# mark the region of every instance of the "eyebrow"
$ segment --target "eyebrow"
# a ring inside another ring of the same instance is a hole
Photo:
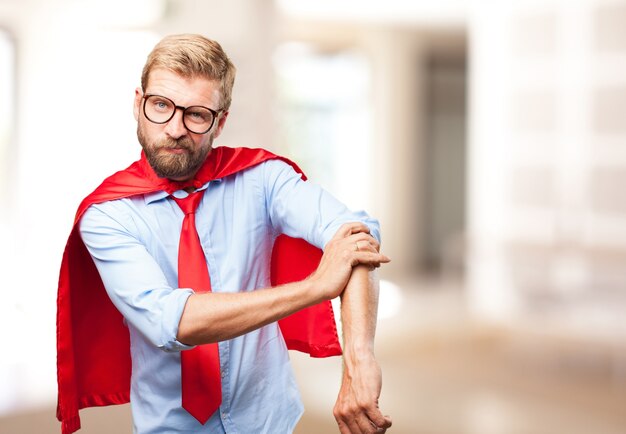
[[[216,113],[218,113],[222,111],[221,109],[214,109],[202,104],[191,104],[186,106],[178,105],[171,97],[157,93],[153,93],[145,91],[144,94],[143,98],[151,97],[152,96],[156,96],[168,99],[169,100],[174,103],[175,107],[183,110],[188,108],[191,107],[202,107],[212,111]]]

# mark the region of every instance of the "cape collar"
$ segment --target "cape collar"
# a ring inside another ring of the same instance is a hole
[[[191,187],[196,190],[201,188],[208,182],[216,179],[217,166],[216,164],[219,160],[221,151],[216,151],[216,149],[211,149],[203,164],[193,178],[189,180],[181,182],[158,177],[149,163],[144,151],[141,152],[141,157],[138,163],[140,169],[148,181],[160,189],[170,194],[176,191]]]

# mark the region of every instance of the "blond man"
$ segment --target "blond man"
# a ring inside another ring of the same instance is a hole
[[[67,434],[79,428],[78,408],[131,401],[134,433],[291,433],[304,411],[287,355],[288,346],[320,357],[339,353],[329,300],[341,295],[343,331],[343,378],[334,412],[341,433],[384,433],[392,421],[377,408],[382,374],[373,353],[378,291],[374,269],[390,259],[379,252],[379,223],[363,212],[353,212],[315,184],[307,182],[294,162],[259,149],[212,147],[227,121],[236,70],[218,43],[198,35],[172,35],[159,42],[148,57],[134,103],[138,139],[143,151],[139,161],[110,177],[82,203],[63,260],[59,291],[59,417]],[[281,259],[273,259],[285,235],[291,250]],[[277,276],[285,270],[302,274],[282,281]],[[311,246],[324,250],[316,259]],[[305,265],[312,256],[315,264],[308,271]]]

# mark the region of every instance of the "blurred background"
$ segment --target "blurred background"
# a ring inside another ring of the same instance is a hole
[[[0,433],[56,433],[55,302],[60,259],[78,203],[108,175],[139,158],[132,109],[133,97],[147,53],[165,33],[197,32],[220,41],[238,68],[231,115],[218,145],[266,147],[298,161],[308,175],[355,209],[365,209],[382,221],[383,249],[394,261],[381,269],[381,300],[376,351],[383,370],[382,410],[393,417],[395,433],[485,434],[626,433],[626,187],[626,36],[626,0],[535,1],[306,0],[0,0],[0,256],[1,278],[0,329],[7,333],[0,360]],[[337,433],[331,411],[340,383],[340,359],[318,360],[291,354],[307,410],[297,434]],[[81,411],[84,433],[131,433],[128,405]]]

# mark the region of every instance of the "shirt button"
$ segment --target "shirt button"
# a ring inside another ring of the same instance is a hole
[[[228,413],[223,413],[222,415],[222,419],[225,420],[228,418]]]

